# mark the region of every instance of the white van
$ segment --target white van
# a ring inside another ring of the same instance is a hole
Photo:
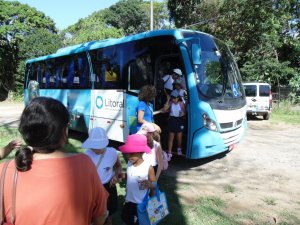
[[[271,117],[270,116],[272,108],[272,96],[271,87],[268,83],[252,82],[246,82],[248,83],[243,83],[245,91],[247,103],[247,115],[250,115],[263,116],[264,119],[267,120]]]

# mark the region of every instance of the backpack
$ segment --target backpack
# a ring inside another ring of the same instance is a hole
[[[162,151],[163,159],[163,166],[162,170],[167,170],[168,168],[168,156],[166,152],[164,151]]]

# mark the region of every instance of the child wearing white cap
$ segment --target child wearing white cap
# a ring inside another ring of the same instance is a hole
[[[119,181],[119,177],[121,177],[122,171],[122,166],[119,158],[118,153],[113,147],[107,147],[109,142],[108,138],[104,129],[100,127],[97,127],[90,130],[89,136],[86,140],[82,145],[82,148],[86,148],[85,154],[89,156],[95,165],[96,165],[98,174],[101,181],[104,186],[109,194],[109,197],[107,203],[107,208],[109,212],[105,225],[112,225],[112,214],[117,211],[118,199],[116,186],[115,184]]]
[[[178,68],[177,68],[173,69],[173,71],[174,75],[175,73],[176,79],[180,79],[181,83],[182,89],[186,90],[186,85],[184,77],[182,71]]]

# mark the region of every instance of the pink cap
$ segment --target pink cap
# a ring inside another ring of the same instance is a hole
[[[124,145],[120,146],[119,149],[122,153],[141,153],[145,152],[147,153],[151,152],[151,150],[149,146],[147,144],[147,139],[145,135],[139,134],[134,134],[128,136],[126,141]]]

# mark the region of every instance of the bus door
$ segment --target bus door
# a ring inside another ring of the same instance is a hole
[[[178,68],[184,73],[184,68],[179,54],[168,54],[170,55],[165,55],[158,57],[155,67],[155,85],[157,93],[155,100],[155,108],[154,106],[155,111],[163,108],[165,104],[168,104],[167,99],[167,95],[164,88],[165,80],[171,79],[169,75],[172,75],[173,69]],[[159,125],[162,131],[161,134],[161,142],[163,149],[168,149],[168,126],[169,112],[165,112],[167,113],[162,113],[155,115],[154,120],[155,118],[155,123]],[[184,152],[186,149],[187,129],[187,118],[185,121],[185,128],[183,131],[182,145]],[[174,149],[177,146],[173,145]],[[163,77],[167,77],[164,80]]]
[[[101,127],[106,130],[109,139],[120,142],[124,142],[128,135],[128,127],[125,119],[126,117],[125,103],[124,98],[125,100],[125,93],[121,90],[115,90],[92,90],[91,99],[90,125],[89,129],[96,127]]]

